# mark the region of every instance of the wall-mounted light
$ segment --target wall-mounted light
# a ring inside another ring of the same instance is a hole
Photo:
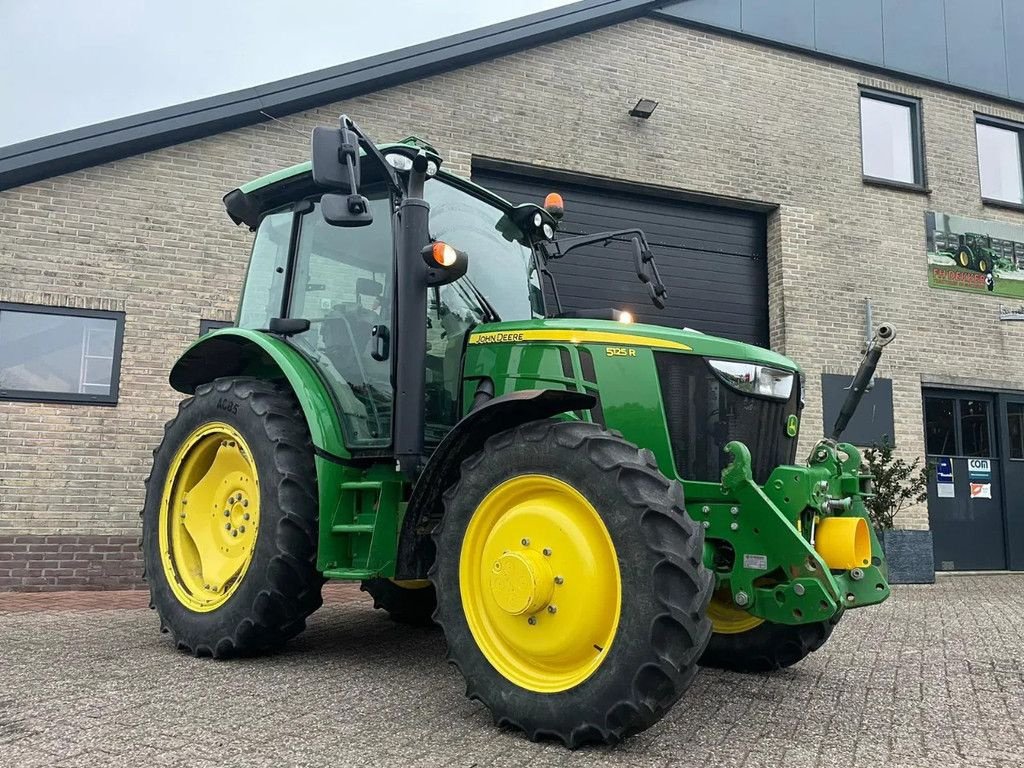
[[[629,115],[635,117],[642,119],[648,119],[652,114],[658,105],[658,102],[651,99],[641,98],[629,112]]]

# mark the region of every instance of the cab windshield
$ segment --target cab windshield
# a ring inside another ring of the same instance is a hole
[[[522,320],[544,316],[540,285],[531,247],[520,229],[498,207],[453,186],[442,179],[434,178],[425,185],[424,197],[430,205],[430,234],[436,240],[441,240],[468,254],[469,262],[467,277],[493,308],[501,320]]]

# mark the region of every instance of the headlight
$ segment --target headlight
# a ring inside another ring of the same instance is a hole
[[[412,170],[413,162],[411,158],[399,152],[393,152],[385,155],[385,159],[389,165],[400,171],[405,172]]]
[[[709,364],[719,378],[729,386],[744,393],[781,400],[788,400],[792,392],[794,377],[794,373],[761,365],[723,360],[708,360]]]

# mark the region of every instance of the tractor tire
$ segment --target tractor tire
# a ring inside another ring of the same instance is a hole
[[[664,715],[690,685],[711,630],[705,614],[714,580],[703,564],[703,529],[686,515],[682,486],[660,474],[652,454],[593,424],[543,419],[491,436],[480,451],[463,462],[459,481],[444,494],[445,514],[434,534],[437,556],[429,574],[439,596],[435,618],[446,634],[449,661],[463,673],[469,698],[484,703],[497,724],[523,730],[529,739],[556,738],[572,749],[591,742],[612,744],[653,724]]]
[[[301,408],[292,394],[268,382],[250,378],[226,378],[198,386],[194,395],[181,401],[176,417],[166,424],[164,438],[155,452],[142,515],[145,576],[150,588],[150,607],[158,611],[162,631],[170,632],[178,649],[195,655],[222,658],[274,650],[304,629],[306,618],[320,606],[323,578],[317,570],[318,502],[312,443]]]
[[[745,631],[727,633],[715,631],[700,661],[702,666],[742,673],[763,673],[779,670],[796,664],[821,647],[829,638],[841,617],[841,613],[827,621],[800,625],[785,625],[764,621]]]
[[[385,610],[393,620],[399,623],[417,626],[428,626],[433,624],[432,616],[436,608],[436,594],[434,586],[428,582],[399,582],[385,577],[363,581],[360,588],[373,598],[375,609]]]

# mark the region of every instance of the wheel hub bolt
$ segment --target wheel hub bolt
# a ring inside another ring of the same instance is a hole
[[[547,612],[550,614],[555,614],[557,611],[557,607],[554,605],[549,605],[547,608]]]
[[[552,555],[552,550],[549,548],[544,548],[543,551],[543,555],[549,557]]]
[[[562,585],[564,582],[564,580],[562,576],[555,576],[554,579],[554,583],[558,585]]]
[[[528,624],[531,625],[536,625],[537,621],[536,617],[532,616],[528,618]]]
[[[181,513],[180,516],[181,519],[185,519],[186,518],[186,514],[185,513]]]
[[[230,515],[231,514],[229,509],[225,509],[224,511],[224,515],[225,517],[229,517]]]
[[[530,545],[530,540],[527,538],[523,538],[521,541],[522,546],[527,547]]]
[[[239,536],[238,535],[238,531],[237,530],[233,530],[232,532],[232,536],[235,537]]]
[[[243,507],[247,507],[249,503],[248,499],[243,499],[242,501],[242,505]]]
[[[231,530],[231,525],[230,523],[226,523],[225,525],[225,529],[227,530]]]
[[[243,514],[243,519],[247,521],[250,519],[250,515],[247,512]]]
[[[247,528],[243,525],[238,528],[239,532],[244,533],[245,533],[246,529]]]
[[[735,595],[734,600],[735,603],[740,606],[746,606],[749,601],[749,596],[744,591],[740,591]]]

